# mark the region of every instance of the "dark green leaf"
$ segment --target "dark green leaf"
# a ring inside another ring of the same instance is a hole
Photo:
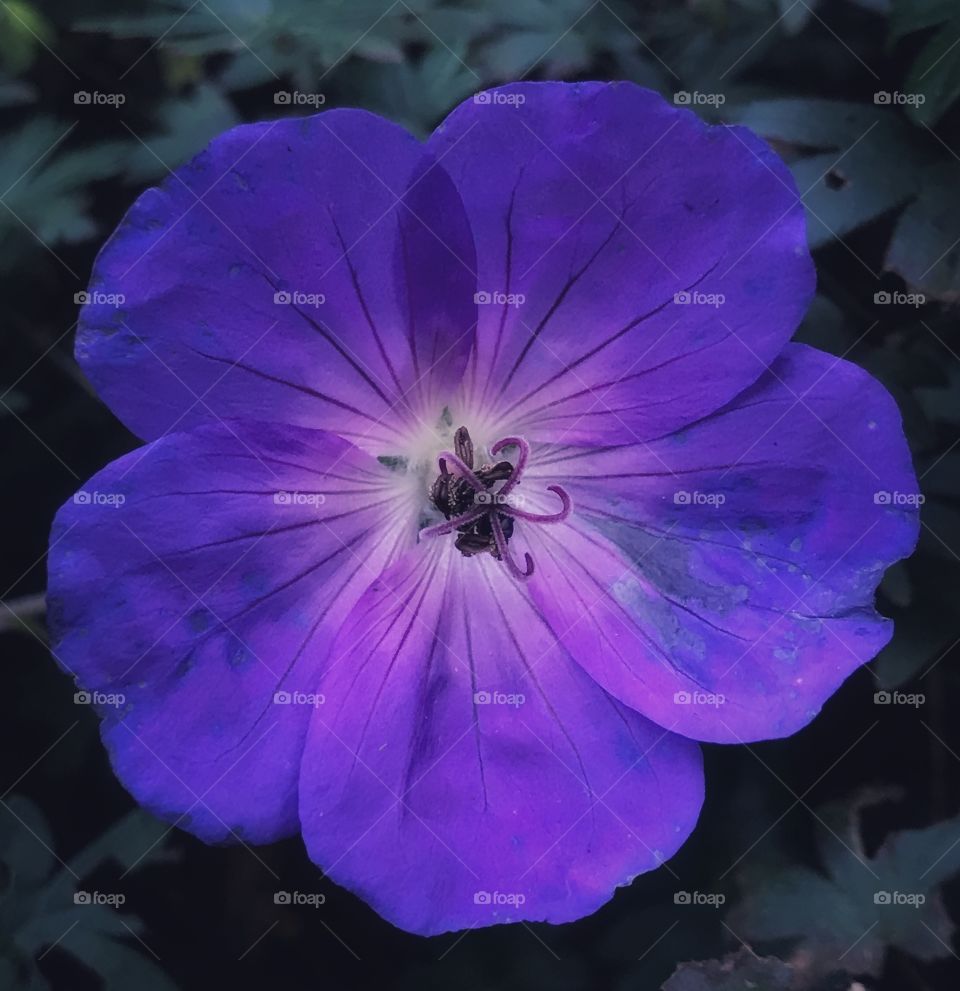
[[[787,991],[792,987],[793,970],[789,965],[773,957],[759,958],[744,948],[719,960],[698,961],[681,964],[662,987],[662,991]]]
[[[906,110],[915,121],[930,126],[935,124],[960,95],[960,17],[956,17],[934,35],[920,53],[910,70],[904,82],[904,91],[908,100]]]
[[[960,869],[960,843],[955,843],[960,827],[960,816],[922,829],[889,834],[872,859],[867,858],[860,833],[860,815],[864,807],[890,799],[890,792],[868,793],[847,807],[841,817],[836,805],[819,810],[822,827],[820,848],[822,871],[791,865],[766,874],[744,875],[744,899],[731,914],[730,927],[754,946],[789,941],[810,960],[821,962],[825,971],[839,964],[850,973],[879,974],[888,945],[925,961],[948,956],[953,927],[944,910],[937,886]]]
[[[887,251],[885,267],[900,274],[913,291],[938,299],[955,300],[960,292],[960,163],[951,159],[923,171],[919,180],[920,192],[899,218]]]
[[[893,0],[889,25],[890,39],[892,43],[908,34],[942,23],[960,13],[960,3],[956,0]]]
[[[161,129],[159,134],[144,135],[127,157],[126,171],[128,176],[137,182],[165,177],[169,171],[181,165],[203,150],[212,138],[235,125],[238,121],[233,107],[213,85],[200,86],[189,98],[168,100],[160,108]]]

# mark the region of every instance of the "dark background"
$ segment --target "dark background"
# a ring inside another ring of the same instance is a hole
[[[0,5],[0,434],[2,441],[0,620],[3,672],[0,688],[0,988],[207,989],[211,987],[543,989],[743,989],[948,989],[960,987],[955,921],[960,911],[960,726],[956,644],[960,635],[960,425],[957,299],[960,272],[960,4],[951,0],[713,0],[653,3],[523,0],[468,3],[439,0],[118,0],[1,0]],[[792,166],[809,211],[820,293],[798,336],[871,369],[899,400],[926,500],[916,555],[887,573],[878,605],[898,622],[894,641],[877,662],[851,677],[810,727],[788,740],[741,747],[706,746],[708,801],[696,832],[669,866],[639,878],[592,917],[564,927],[516,925],[423,940],[396,930],[351,895],[321,878],[296,839],[262,849],[211,848],[138,812],[110,770],[91,707],[73,703],[75,687],[46,650],[42,598],[48,530],[54,512],[94,471],[137,444],[91,392],[70,355],[77,304],[99,245],[137,195],[233,123],[304,111],[274,102],[277,91],[323,93],[327,106],[366,106],[425,134],[454,104],[483,86],[518,78],[631,79],[663,92],[712,94],[697,110],[713,121],[748,123],[771,140]],[[276,890],[322,892],[321,908],[274,905]],[[77,889],[125,895],[120,907],[74,904]],[[679,890],[724,896],[722,906],[675,904]],[[120,106],[75,103],[82,91],[123,94]],[[876,904],[882,890],[926,899],[921,906]],[[902,692],[885,704],[874,693]]]

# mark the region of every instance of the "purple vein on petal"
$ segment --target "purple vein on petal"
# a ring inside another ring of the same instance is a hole
[[[358,277],[350,255],[350,250],[347,246],[329,203],[327,209],[342,252],[342,258],[346,263],[354,291],[382,359],[390,373],[397,391],[397,396],[402,397],[404,392],[396,372],[390,360],[377,327],[373,319],[359,283]]]
[[[504,388],[508,385],[549,321],[562,304],[565,298],[609,243],[619,227],[622,219],[622,215],[616,222],[608,235],[578,271],[569,276],[555,299],[525,344],[502,384]]]

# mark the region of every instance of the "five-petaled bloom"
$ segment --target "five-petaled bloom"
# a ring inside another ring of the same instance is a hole
[[[521,919],[564,922],[594,911],[620,886],[671,857],[695,826],[704,792],[699,741],[734,743],[786,736],[808,723],[837,686],[887,642],[892,625],[873,609],[883,569],[912,550],[918,526],[912,499],[916,486],[896,407],[887,392],[858,366],[789,341],[814,290],[802,206],[787,168],[758,137],[740,127],[712,127],[633,84],[513,84],[460,105],[424,144],[383,118],[351,109],[234,128],[134,204],[98,258],[77,339],[77,358],[107,404],[146,445],[108,466],[59,511],[51,540],[49,597],[56,655],[86,689],[124,702],[101,706],[103,736],[119,778],[143,805],[207,841],[267,842],[301,831],[312,860],[398,926],[423,934]]]

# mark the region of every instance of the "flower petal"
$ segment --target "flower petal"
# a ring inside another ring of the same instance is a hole
[[[803,346],[791,344],[762,380],[718,413],[685,430],[645,444],[598,450],[567,448],[537,452],[524,479],[533,489],[561,480],[574,501],[574,526],[524,530],[539,571],[531,591],[552,625],[571,623],[586,610],[594,621],[572,625],[564,643],[606,690],[657,722],[698,740],[738,742],[787,736],[808,723],[847,676],[877,653],[890,637],[892,624],[874,611],[874,593],[885,568],[910,553],[917,539],[916,484],[896,405],[882,386],[859,367]]]
[[[479,307],[478,358],[468,374],[474,408],[493,404],[504,420],[532,440],[581,443],[627,442],[657,436],[712,412],[756,380],[793,333],[812,294],[815,276],[806,246],[804,210],[789,171],[768,146],[745,128],[707,126],[691,112],[668,105],[660,96],[629,83],[517,83],[480,95],[456,109],[429,140],[463,196],[477,243],[480,289],[491,301]]]
[[[238,837],[264,843],[296,829],[296,785],[300,755],[311,705],[303,696],[315,692],[322,649],[362,590],[413,538],[413,519],[384,467],[337,436],[309,429],[234,422],[167,436],[110,464],[58,512],[51,539],[48,598],[54,654],[91,694],[103,717],[102,732],[118,776],[142,805],[209,841]]]
[[[355,891],[387,919],[408,930],[426,934],[524,919],[564,922],[589,914],[611,897],[613,889],[670,857],[694,827],[702,799],[702,773],[699,749],[616,702],[569,659],[521,586],[488,554],[466,559],[441,537],[401,560],[364,594],[338,635],[321,686],[327,702],[313,717],[304,756],[301,790],[301,824],[310,855],[331,878]]]
[[[282,421],[332,430],[372,449],[390,450],[401,424],[435,412],[458,383],[474,339],[474,248],[462,204],[448,176],[405,130],[366,112],[337,110],[310,117],[239,126],[215,139],[206,151],[138,199],[99,256],[91,282],[92,301],[82,308],[76,357],[106,402],[137,435],[149,439],[219,417]]]

